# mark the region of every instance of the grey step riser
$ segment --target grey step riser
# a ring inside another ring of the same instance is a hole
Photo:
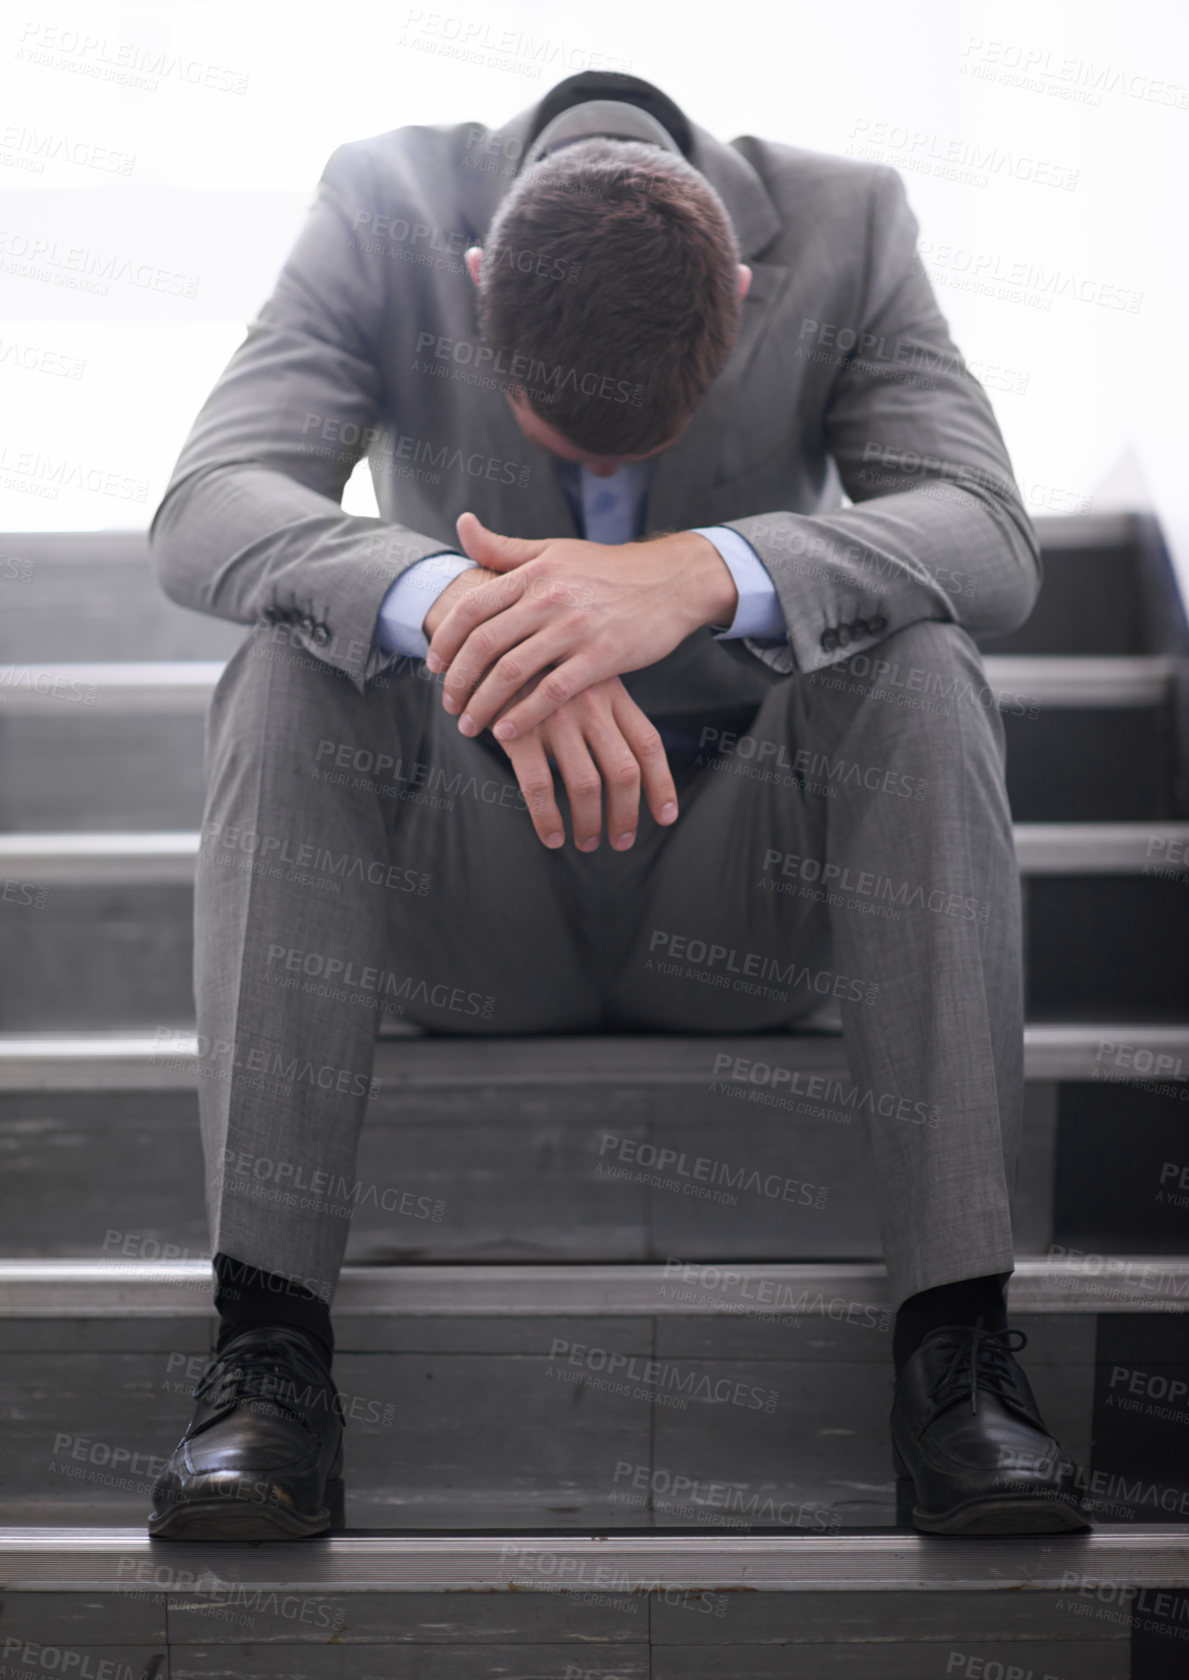
[[[1040,1680],[1144,1680],[1144,1671],[1132,1665],[1127,1623],[1082,1632],[1070,1594],[998,1594],[946,1593],[847,1594],[842,1635],[837,1593],[756,1594],[672,1589],[655,1595],[518,1590],[513,1594],[475,1595],[262,1593],[226,1584],[208,1594],[144,1592],[149,1604],[96,1593],[89,1595],[92,1613],[107,1612],[112,1630],[133,1611],[158,1635],[134,1646],[114,1632],[112,1645],[65,1641],[49,1620],[51,1595],[11,1595],[10,1624],[36,1646],[72,1652],[75,1672],[172,1680],[342,1680],[344,1656],[353,1658],[352,1680],[787,1680],[792,1673],[833,1680],[941,1680],[955,1651],[973,1675],[1005,1673]],[[922,1597],[938,1600],[923,1611]]]
[[[63,716],[0,714],[0,743],[7,768],[0,798],[0,832],[198,829],[203,817],[203,716],[154,716],[143,711],[120,717],[94,715],[83,705],[63,706]],[[1004,715],[1008,747],[1008,792],[1016,821],[1156,821],[1172,816],[1173,758],[1167,707],[1077,710],[1044,706],[1033,715]]]
[[[1096,1020],[1116,1007],[1120,1015],[1156,1021],[1187,1018],[1189,1011],[1189,873],[1162,879],[1157,865],[1150,865],[1150,872],[1116,876],[1032,876],[1025,881],[1026,1008],[1030,1018]]]
[[[351,1321],[337,1324],[336,1378],[345,1406],[349,1526],[398,1528],[699,1528],[717,1508],[787,1532],[893,1526],[895,1514],[888,1428],[892,1376],[888,1332],[855,1312],[851,1322],[804,1316],[796,1328],[732,1319],[385,1320],[376,1330],[393,1351],[355,1352]],[[82,1342],[71,1320],[7,1321],[0,1387],[0,1522],[54,1524],[142,1521],[153,1477],[191,1415],[190,1391],[205,1365],[208,1323],[192,1320],[134,1325],[136,1351],[120,1351],[120,1321],[92,1322]],[[1089,1471],[1096,1382],[1093,1317],[1020,1317],[1031,1338],[1026,1367],[1049,1426]],[[708,1484],[730,1483],[739,1493],[710,1495]],[[1162,1520],[1133,1509],[1132,1521]]]
[[[1030,655],[1045,653],[1124,655],[1142,651],[1147,644],[1142,580],[1144,562],[1134,553],[1072,548],[1063,550],[1041,551],[1045,577],[1037,603],[1027,622],[1005,637],[979,639],[986,652]]]
[[[593,1261],[879,1259],[880,1252],[865,1115],[845,1105],[855,1089],[847,1079],[784,1069],[800,1091],[787,1110],[765,1108],[748,1097],[769,1094],[770,1081],[733,1084],[731,1095],[714,1094],[709,1078],[691,1087],[635,1086],[591,1091],[578,1083],[516,1089],[405,1091],[390,1082],[368,1108],[354,1177],[336,1191],[351,1225],[347,1259],[358,1262]],[[60,1094],[0,1096],[0,1154],[5,1180],[3,1252],[7,1258],[193,1258],[208,1252],[197,1098],[187,1093]],[[1035,1083],[1028,1088],[1023,1156],[1014,1209],[1017,1254],[1044,1254],[1051,1241],[1057,1088]],[[267,1160],[242,1150],[238,1181],[252,1181],[262,1203],[318,1189],[318,1162]],[[1136,1237],[1119,1251],[1144,1253],[1151,1230],[1150,1208],[1139,1209]],[[399,1048],[381,1062],[399,1079]],[[747,1070],[768,1072],[752,1055]]]
[[[0,1029],[8,1032],[175,1026],[193,1019],[192,964],[192,889],[182,885],[38,886],[14,878],[1,911],[9,959],[0,975]],[[1127,876],[1047,878],[1026,883],[1026,964],[1029,976],[1029,1012],[1039,1019],[1182,1019],[1189,1008],[1189,970],[1182,960],[1189,930],[1189,876],[1168,880]],[[401,970],[395,952],[389,966]]]

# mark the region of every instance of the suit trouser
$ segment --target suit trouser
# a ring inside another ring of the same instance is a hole
[[[360,692],[343,676],[263,627],[248,635],[219,682],[207,727],[208,800],[196,880],[196,971],[200,1101],[212,1246],[332,1298],[357,1190],[353,1174],[380,1015],[387,1008],[440,1033],[549,1034],[633,1029],[728,1034],[792,1027],[837,1002],[856,1112],[866,1116],[892,1305],[925,1287],[1013,1268],[1010,1198],[1018,1157],[1023,1091],[1019,882],[1003,774],[1003,728],[977,650],[958,626],[927,620],[893,634],[871,652],[812,675],[779,676],[755,658],[729,660],[758,708],[745,736],[724,735],[709,715],[678,775],[680,818],[663,830],[642,810],[637,842],[627,853],[545,849],[535,835],[507,761],[490,736],[467,741],[440,706],[440,681],[407,660]]]

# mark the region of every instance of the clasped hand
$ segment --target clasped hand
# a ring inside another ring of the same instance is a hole
[[[443,705],[470,737],[489,725],[509,756],[540,839],[553,848],[565,842],[548,757],[553,754],[570,798],[575,844],[590,851],[599,844],[601,787],[607,786],[607,833],[618,850],[634,842],[641,786],[656,821],[669,824],[677,815],[676,792],[658,733],[618,680],[619,674],[647,667],[665,656],[698,627],[733,612],[734,586],[717,550],[704,538],[688,532],[620,546],[569,539],[513,539],[487,530],[472,513],[464,513],[456,525],[464,552],[494,578],[465,573],[440,598],[449,607],[427,619],[429,669],[444,673]]]

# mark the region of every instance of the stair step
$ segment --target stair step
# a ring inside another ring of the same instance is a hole
[[[373,1073],[378,1085],[361,1137],[347,1254],[355,1262],[642,1262],[676,1254],[725,1260],[866,1260],[880,1253],[865,1110],[848,1073],[841,1038],[801,1034],[703,1038],[447,1039],[408,1035],[379,1043]],[[167,1030],[153,1036],[0,1036],[0,1149],[9,1188],[5,1243],[10,1256],[110,1257],[111,1253],[200,1255],[206,1242],[194,1034]],[[1015,1204],[1016,1252],[1040,1255],[1055,1241],[1093,1251],[1178,1252],[1185,1222],[1164,1164],[1177,1159],[1189,1085],[1189,1027],[1027,1028],[1024,1145]],[[298,1189],[259,1163],[264,1197]],[[696,1161],[718,1188],[711,1198],[693,1177]]]
[[[3,880],[10,961],[0,977],[0,1022],[7,1031],[34,1031],[51,1021],[78,1032],[141,1024],[175,1028],[192,1017],[193,874],[199,835],[193,831],[153,833],[52,833],[0,835],[0,876]],[[1189,921],[1189,823],[1087,824],[1016,825],[1017,846],[1026,889],[1026,951],[1029,1016],[1036,1020],[1128,1018],[1160,1023],[1189,1017],[1189,968],[1183,960]]]
[[[347,1418],[348,1523],[356,1527],[472,1531],[536,1525],[570,1532],[691,1527],[715,1520],[654,1482],[673,1475],[730,1485],[735,1508],[776,1529],[889,1528],[896,1519],[887,1426],[892,1373],[886,1280],[881,1265],[726,1266],[677,1260],[654,1266],[346,1267],[335,1302],[336,1374]],[[107,1261],[95,1264],[0,1261],[0,1523],[142,1521],[156,1466],[180,1436],[214,1335],[209,1261]],[[1029,1338],[1024,1362],[1047,1424],[1083,1467],[1101,1520],[1175,1525],[1189,1510],[1175,1423],[1128,1415],[1121,1433],[1110,1387],[1118,1368],[1189,1375],[1189,1259],[1099,1258],[1020,1261],[1010,1289],[1013,1321]]]
[[[0,721],[8,767],[0,823],[7,831],[48,828],[152,828],[197,825],[203,817],[203,725],[211,690],[222,669],[220,662],[196,662],[8,667],[0,670]],[[1155,656],[1130,658],[995,658],[987,667],[1000,698],[1008,744],[1008,789],[1014,812],[1023,820],[1159,820],[1173,814],[1172,662]],[[1108,778],[1101,773],[1104,762],[1125,767]]]
[[[939,1543],[911,1533],[795,1536],[779,1534],[556,1535],[545,1525],[478,1536],[346,1535],[283,1548],[150,1543],[141,1527],[0,1529],[0,1602],[10,1610],[5,1623],[31,1643],[25,1659],[62,1662],[64,1641],[52,1618],[70,1616],[74,1673],[161,1675],[161,1680],[325,1680],[347,1674],[408,1680],[780,1680],[796,1671],[820,1680],[920,1680],[944,1674],[1080,1680],[1163,1680],[1175,1667],[1147,1667],[1129,1629],[1129,1609],[1160,1628],[1157,1662],[1177,1655],[1176,1589],[1185,1579],[1186,1545],[1160,1530],[1104,1524],[1089,1536]]]

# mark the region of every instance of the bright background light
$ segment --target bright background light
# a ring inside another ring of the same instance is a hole
[[[920,224],[925,260],[960,349],[985,378],[1030,508],[1046,514],[1138,500],[1137,458],[1151,481],[1183,478],[1185,375],[1183,336],[1189,106],[1189,9],[1171,0],[955,3],[951,0],[688,8],[605,0],[586,8],[510,0],[494,5],[406,5],[403,0],[206,0],[201,4],[0,5],[0,529],[140,528],[147,524],[195,414],[274,282],[328,157],[339,143],[412,123],[505,122],[574,71],[613,63],[657,84],[720,139],[751,134],[813,150],[876,157],[902,170]],[[119,491],[63,487],[53,500],[30,494],[17,469],[29,451],[74,469],[114,474]],[[105,296],[67,287],[67,251],[81,248],[117,268]],[[36,145],[48,136],[81,149],[36,171]],[[364,466],[348,486],[348,510],[375,511]],[[157,63],[156,90],[119,84],[121,62],[151,76]],[[44,241],[40,278],[22,274],[25,252]],[[947,179],[945,159],[958,155],[975,180]],[[452,56],[463,38],[484,62]],[[159,273],[175,293],[141,283]]]

